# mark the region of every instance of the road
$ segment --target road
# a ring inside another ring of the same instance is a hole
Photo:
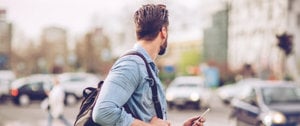
[[[46,126],[47,122],[47,113],[40,108],[40,103],[38,102],[33,103],[29,106],[25,107],[21,107],[13,105],[11,102],[8,102],[0,104],[0,126]],[[211,107],[210,105],[211,110],[206,116],[206,120],[207,120],[205,124],[207,126],[229,126],[228,119],[228,115],[230,110],[228,106],[224,106],[219,100],[217,97],[213,97],[210,102]],[[188,109],[190,108],[182,110],[174,109],[168,111],[168,118],[172,125],[173,126],[181,126],[185,119],[196,115],[200,115],[204,110],[198,110]],[[69,121],[73,123],[75,120],[76,115],[78,112],[79,108],[79,104],[78,104],[74,106],[70,106],[66,107],[64,115]],[[56,126],[63,126],[63,125],[59,120],[55,120],[53,125]]]

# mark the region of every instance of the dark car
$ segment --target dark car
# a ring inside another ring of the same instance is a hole
[[[256,85],[249,85],[249,89],[240,93],[240,98],[232,100],[232,104],[233,110],[231,116],[237,126],[300,126],[300,87],[290,82],[286,82],[282,81],[278,82],[270,81],[263,81]]]
[[[16,104],[22,106],[28,105],[32,102],[30,101],[37,101],[35,100],[41,101],[47,97],[47,96],[46,92],[51,90],[52,84],[52,80],[51,75],[43,75],[37,74],[39,75],[32,75],[27,77],[21,78],[18,79],[12,82],[12,87],[10,91],[12,101]]]

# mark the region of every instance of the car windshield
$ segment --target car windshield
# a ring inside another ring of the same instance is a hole
[[[274,104],[291,103],[300,103],[300,87],[269,87],[267,88],[263,88],[262,90],[264,101],[267,105]]]

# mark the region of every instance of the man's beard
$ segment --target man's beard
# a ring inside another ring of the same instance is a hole
[[[160,46],[160,50],[158,54],[159,55],[164,55],[166,51],[167,45],[167,39],[166,39],[163,45]]]

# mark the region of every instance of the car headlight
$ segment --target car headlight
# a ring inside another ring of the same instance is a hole
[[[225,99],[229,97],[230,97],[228,93],[223,92],[219,92],[219,97],[220,95],[221,99]]]
[[[175,98],[174,97],[173,93],[167,93],[166,95],[166,99],[167,101],[171,101]]]
[[[192,94],[191,92],[190,99],[190,100],[194,101],[198,101],[200,97],[198,93],[194,92]]]
[[[286,123],[286,118],[283,114],[279,112],[273,112],[275,111],[268,113],[263,119],[263,120],[266,125],[277,124],[282,124]]]

